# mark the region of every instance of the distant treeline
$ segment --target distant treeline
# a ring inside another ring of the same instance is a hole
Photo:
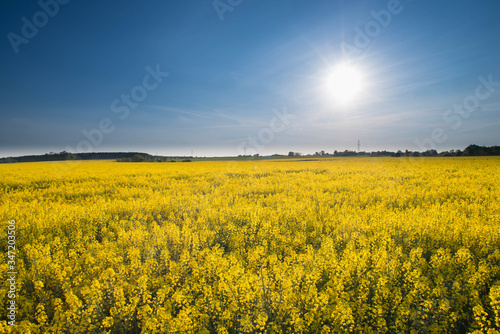
[[[50,153],[42,155],[31,155],[15,157],[0,158],[0,163],[30,162],[51,161],[78,160],[115,160],[119,162],[190,162],[193,157],[177,157],[155,156],[146,153],[134,152],[114,152],[80,153],[72,153],[64,151],[59,153]],[[332,153],[321,151],[307,156],[344,157],[360,156],[373,157],[433,157],[442,156],[446,157],[455,156],[500,156],[500,146],[493,146],[489,147],[474,145],[470,145],[463,150],[454,150],[438,152],[434,149],[423,152],[413,151],[400,151],[394,152],[388,151],[358,152],[346,150],[344,151],[335,151]],[[303,154],[296,152],[289,152],[287,156],[304,156]],[[283,155],[275,154],[268,157],[286,157]],[[242,158],[251,156],[238,156]],[[257,153],[254,157],[260,157]]]
[[[132,157],[128,157],[122,158],[115,160],[118,162],[191,162],[191,159],[184,157],[175,157],[153,156],[144,156],[140,154],[136,154]]]
[[[332,153],[328,153],[324,151],[317,152],[312,156],[324,156],[347,157],[359,156],[374,157],[432,157],[443,156],[447,157],[454,156],[496,156],[500,155],[500,146],[494,146],[490,147],[474,145],[470,145],[464,150],[454,150],[438,152],[433,149],[422,152],[405,150],[404,152],[400,150],[396,152],[386,151],[359,152],[347,150],[343,151],[338,151],[336,150]],[[289,152],[288,156],[302,156],[302,154],[297,152]]]
[[[489,147],[474,145],[469,145],[464,151],[463,155],[468,156],[487,156],[500,155],[500,146],[493,146]]]

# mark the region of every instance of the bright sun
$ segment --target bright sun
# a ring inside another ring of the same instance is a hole
[[[341,64],[334,68],[330,75],[329,75],[327,83],[329,92],[333,95],[334,99],[341,104],[347,104],[353,102],[354,100],[359,94],[363,88],[363,79],[359,70],[352,66],[347,64]]]

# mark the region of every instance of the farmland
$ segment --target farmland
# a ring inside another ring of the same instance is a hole
[[[261,161],[222,161],[175,163],[57,162],[0,165],[0,213],[3,229],[0,244],[3,252],[0,267],[5,282],[8,273],[7,241],[8,221],[16,220],[16,327],[9,326],[5,310],[0,318],[0,333],[359,333],[500,333],[500,158],[471,158],[355,158]],[[3,283],[0,293],[0,305],[8,305],[8,283]]]

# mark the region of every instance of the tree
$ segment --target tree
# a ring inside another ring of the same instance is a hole
[[[66,151],[63,151],[59,153],[59,156],[64,160],[75,160],[76,158],[76,156],[75,155],[71,153]]]
[[[144,162],[145,160],[145,158],[141,155],[137,154],[132,158],[132,162]]]
[[[428,150],[422,153],[422,156],[427,157],[431,157],[438,156],[438,152],[434,149],[430,149],[432,150]]]

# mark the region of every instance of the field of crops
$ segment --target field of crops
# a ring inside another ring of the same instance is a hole
[[[0,333],[384,333],[500,333],[500,158],[433,158],[410,160],[403,158],[354,158],[309,161],[292,160],[272,161],[165,163],[76,162],[14,164],[0,165],[0,215],[2,226],[0,270],[3,278],[0,294]],[[15,219],[16,327],[7,326],[8,284],[8,222]]]

